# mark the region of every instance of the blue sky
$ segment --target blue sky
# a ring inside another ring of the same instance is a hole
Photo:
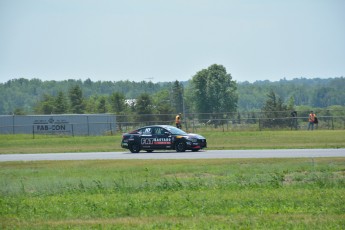
[[[329,78],[345,76],[345,1],[341,0],[237,0],[174,0],[170,1],[152,0],[0,0],[0,83],[15,78],[38,78],[43,80],[90,79],[94,81],[118,81],[122,80],[163,82],[176,80],[183,81],[188,80],[199,71],[213,64],[222,64],[237,82],[245,81],[290,79],[303,77],[308,78]]]

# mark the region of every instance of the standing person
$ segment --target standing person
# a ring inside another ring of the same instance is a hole
[[[316,115],[312,112],[314,111],[311,111],[308,118],[308,130],[311,130],[309,129],[313,130],[314,128],[314,123]]]
[[[297,111],[293,111],[291,112],[292,120],[291,125],[291,129],[295,128],[297,131],[298,126],[297,119]]]
[[[182,128],[181,123],[181,113],[180,113],[176,115],[175,120],[176,127],[180,129]]]
[[[314,118],[315,129],[318,129],[318,119],[316,115],[314,114],[315,115]]]

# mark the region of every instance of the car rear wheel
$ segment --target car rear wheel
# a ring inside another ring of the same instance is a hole
[[[186,144],[183,142],[178,142],[175,147],[176,151],[179,152],[185,152],[186,150]]]
[[[140,151],[140,147],[139,144],[135,143],[133,143],[129,146],[129,150],[133,153],[137,153]]]

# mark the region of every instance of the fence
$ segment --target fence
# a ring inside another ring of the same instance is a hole
[[[37,134],[71,135],[97,135],[112,134],[116,132],[116,118],[114,115],[106,114],[91,114],[93,115],[76,114],[52,115],[35,115],[23,116],[19,115],[7,116],[0,116],[0,134],[33,134],[33,136]]]
[[[20,116],[16,115],[12,116],[0,116],[0,134],[18,134],[23,133],[36,135],[37,134],[78,135],[103,135],[108,134],[112,135],[118,132],[127,132],[143,126],[157,124],[174,125],[175,114],[154,114],[132,115],[95,114],[89,114],[85,115],[42,115]],[[308,111],[297,111],[298,116],[292,116],[285,111],[276,111],[271,113],[255,112],[227,113],[207,113],[201,114],[194,113],[182,115],[182,129],[188,132],[213,131],[250,131],[273,130],[306,130],[308,125]],[[345,111],[337,110],[338,111],[323,110],[316,112],[319,122],[314,128],[321,130],[328,130],[345,129]]]
[[[246,131],[277,130],[307,130],[308,126],[308,119],[309,111],[296,111],[301,116],[292,116],[290,112],[282,111],[276,111],[271,113],[257,112],[227,113],[221,113],[217,114],[213,113],[195,114],[188,114],[182,115],[182,129],[191,132],[196,132],[200,130],[229,131]],[[126,132],[142,126],[158,124],[171,125],[175,125],[174,122],[175,114],[146,114],[141,116],[135,115],[117,115],[117,130],[120,132]],[[314,129],[325,130],[345,129],[345,111],[336,111],[324,110],[317,113],[322,115],[317,115],[319,123],[314,125]]]

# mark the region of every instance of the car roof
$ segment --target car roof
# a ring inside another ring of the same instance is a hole
[[[150,127],[156,127],[169,128],[173,127],[174,129],[174,126],[168,125],[148,125],[150,126],[146,126],[138,128],[138,129]]]

